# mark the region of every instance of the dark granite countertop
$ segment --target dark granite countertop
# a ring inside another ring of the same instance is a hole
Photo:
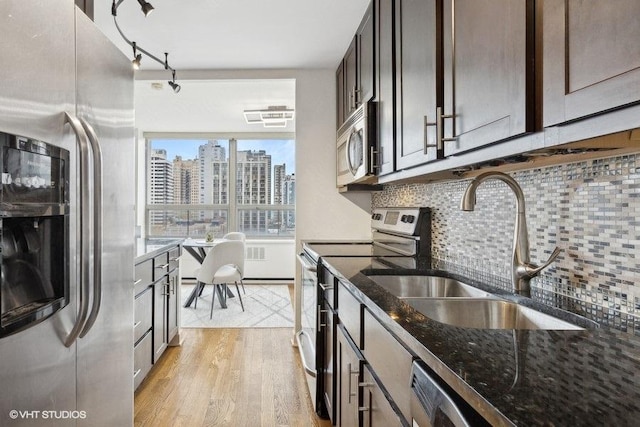
[[[368,278],[366,274],[439,274],[460,279],[460,277],[442,270],[434,271],[427,265],[414,270],[395,268],[368,257],[325,257],[322,262],[357,295],[383,323],[419,357],[425,361],[435,372],[493,425],[544,426],[631,426],[640,424],[640,337],[608,327],[591,328],[584,331],[508,330],[489,330],[455,327],[431,320],[404,303]],[[581,322],[568,313],[472,280],[463,279],[468,283],[572,322],[589,327],[590,321]]]
[[[171,247],[176,246],[182,243],[185,239],[167,238],[149,238],[151,239],[138,238],[136,241],[136,252],[135,265],[146,260],[154,257],[166,251]]]

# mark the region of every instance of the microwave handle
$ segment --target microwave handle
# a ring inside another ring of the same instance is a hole
[[[79,153],[80,175],[79,179],[80,185],[80,243],[81,247],[80,252],[80,283],[79,290],[79,306],[76,321],[71,331],[65,340],[64,345],[69,348],[76,340],[82,331],[88,315],[91,289],[90,260],[91,250],[92,222],[90,192],[90,184],[92,180],[89,169],[90,165],[90,152],[88,138],[81,123],[77,118],[70,114],[65,112],[65,122],[69,123],[76,136]]]
[[[101,147],[95,131],[91,125],[82,118],[79,119],[88,137],[93,157],[93,169],[94,173],[93,180],[93,217],[94,221],[93,246],[93,300],[90,314],[80,335],[80,339],[84,337],[94,325],[100,310],[102,298],[102,273],[103,217],[103,180],[102,167],[103,163]]]

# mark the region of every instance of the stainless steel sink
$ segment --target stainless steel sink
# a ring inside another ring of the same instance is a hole
[[[461,327],[484,329],[533,329],[556,330],[583,330],[583,328],[532,309],[512,302],[498,299],[474,298],[457,299],[441,298],[405,298],[405,302],[432,320],[451,325]]]
[[[494,297],[491,294],[453,279],[437,276],[431,276],[415,275],[411,276],[397,275],[370,275],[369,278],[395,296],[401,298],[424,297],[465,297],[488,298]]]

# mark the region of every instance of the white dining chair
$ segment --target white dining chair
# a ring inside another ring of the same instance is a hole
[[[224,241],[225,240],[240,240],[244,242],[246,242],[246,237],[245,233],[239,232],[229,232],[223,236]],[[243,281],[241,280],[240,282],[244,293],[246,294],[246,291],[244,287]],[[244,279],[244,273],[243,271],[243,275],[242,279]]]
[[[236,288],[242,309],[244,312],[244,307],[241,295],[238,286],[238,282],[242,283],[244,269],[245,255],[245,242],[241,240],[223,240],[212,247],[207,254],[196,276],[197,286],[201,287],[205,284],[209,284],[213,285],[213,291],[210,318],[212,318],[216,290],[218,290],[221,301],[221,306],[224,306],[223,301],[226,302],[227,288],[227,284],[234,283]],[[197,309],[197,296],[194,304]]]
[[[246,236],[244,233],[240,232],[229,232],[223,236],[223,240],[239,240],[246,241]]]

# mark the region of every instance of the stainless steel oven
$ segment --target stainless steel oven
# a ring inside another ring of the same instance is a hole
[[[332,361],[327,359],[328,352],[323,343],[330,341],[326,335],[331,331],[330,309],[322,308],[323,301],[333,300],[327,294],[331,289],[332,284],[319,269],[322,257],[370,257],[371,265],[386,264],[406,268],[416,268],[419,262],[430,263],[431,250],[431,212],[429,208],[384,208],[374,210],[371,217],[372,241],[316,241],[303,243],[303,250],[297,257],[302,270],[301,285],[297,288],[301,295],[297,300],[295,316],[301,318],[301,324],[296,333],[296,340],[307,377],[307,381],[314,408],[319,415],[327,417],[330,405],[324,402],[323,397],[326,394],[335,398],[336,392],[321,389],[332,385],[331,375],[336,371],[327,366]]]
[[[318,313],[317,304],[317,288],[318,284],[317,269],[317,265],[318,259],[313,259],[309,253],[304,251],[296,256],[302,269],[301,278],[302,284],[300,288],[301,292],[300,305],[301,303],[301,328],[297,331],[295,336],[301,359],[305,372],[314,408],[317,410],[317,402],[316,383],[317,385],[316,352],[317,318]]]
[[[375,181],[376,143],[377,137],[376,124],[376,102],[366,102],[353,112],[337,132],[337,186],[341,187],[349,184]]]

